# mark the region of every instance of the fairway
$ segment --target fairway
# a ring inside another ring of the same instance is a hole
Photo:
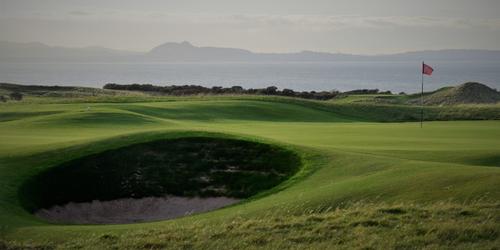
[[[427,247],[490,248],[500,245],[500,121],[429,121],[421,128],[418,122],[375,122],[383,119],[384,112],[367,110],[352,116],[345,110],[323,107],[317,102],[308,105],[285,98],[208,97],[203,99],[185,98],[151,102],[116,102],[32,103],[28,102],[0,104],[0,240],[0,246],[80,248],[143,248],[147,249],[212,248],[329,248],[335,246],[339,248],[389,247],[396,248]],[[163,139],[192,136],[231,138],[276,145],[298,153],[302,166],[294,175],[278,185],[231,206],[218,210],[171,220],[133,224],[109,225],[71,225],[53,224],[31,215],[22,205],[29,198],[19,191],[23,184],[38,173],[73,159],[128,145]]]

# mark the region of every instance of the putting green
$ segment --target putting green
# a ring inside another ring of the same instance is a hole
[[[391,123],[368,122],[357,114],[353,116],[335,110],[274,99],[267,100],[209,98],[205,100],[189,100],[143,103],[103,103],[33,104],[25,103],[0,105],[0,233],[6,247],[14,246],[57,247],[127,247],[134,248],[221,247],[229,248],[323,247],[341,244],[345,247],[387,246],[398,246],[397,240],[390,241],[391,234],[385,231],[393,228],[377,227],[369,223],[367,228],[360,229],[359,224],[349,224],[349,230],[319,227],[329,220],[339,220],[337,225],[358,218],[351,213],[363,213],[398,204],[415,213],[401,219],[417,218],[418,212],[452,208],[456,205],[478,207],[478,216],[485,211],[498,214],[500,195],[500,121],[451,121],[425,122],[423,129],[415,122]],[[243,139],[279,145],[299,153],[304,166],[297,174],[278,186],[255,196],[244,202],[220,210],[173,220],[138,224],[94,226],[56,225],[40,220],[22,208],[21,201],[27,198],[18,192],[22,184],[36,174],[70,160],[127,145],[167,138],[201,136]],[[409,246],[440,246],[447,244],[464,247],[489,247],[498,243],[499,227],[494,222],[484,231],[491,233],[477,236],[478,241],[460,241],[461,233],[456,241],[436,240],[429,235],[415,236],[418,243],[407,242]],[[360,239],[345,238],[342,244],[333,236],[314,238],[326,233],[341,232],[358,234]],[[303,229],[315,236],[309,240],[291,240],[286,237],[299,237]],[[466,229],[454,216],[445,221],[450,225]],[[285,229],[267,223],[280,223],[284,221],[297,223]],[[264,232],[265,225],[282,233],[274,236]],[[314,214],[319,222],[312,224],[309,214]],[[429,206],[420,210],[416,205]],[[336,208],[345,210],[333,213]],[[488,218],[495,221],[498,217]]]

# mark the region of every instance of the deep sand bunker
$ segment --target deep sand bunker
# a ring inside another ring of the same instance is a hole
[[[26,209],[47,220],[60,223],[77,223],[90,224],[127,223],[168,219],[211,210],[229,205],[273,187],[285,180],[295,173],[300,168],[300,159],[295,153],[277,146],[241,140],[204,137],[189,137],[187,138],[168,139],[132,145],[73,160],[52,168],[34,177],[26,183],[21,190],[21,199]]]
[[[167,219],[179,217],[197,213],[209,211],[229,205],[238,202],[239,199],[224,197],[210,197],[206,198],[196,197],[186,197],[168,196],[166,197],[149,197],[137,199],[126,198],[108,201],[96,201],[81,203],[69,203],[62,206],[54,206],[48,209],[40,209],[35,214],[40,217],[50,221],[62,223],[69,222],[81,224],[108,224],[129,223]]]

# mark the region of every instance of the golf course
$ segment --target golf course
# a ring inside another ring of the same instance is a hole
[[[353,95],[345,98],[322,101],[278,96],[246,95],[152,96],[137,92],[95,90],[100,92],[94,96],[61,97],[25,95],[23,100],[0,103],[0,249],[316,249],[497,249],[500,243],[500,104],[425,105],[424,124],[420,126],[420,109],[417,105],[384,103],[372,101],[389,99],[400,100],[408,97],[395,95],[382,98],[368,95]],[[36,210],[70,202],[87,202],[129,198],[160,197],[165,195],[175,195],[181,197],[229,197],[235,201],[222,208],[169,219],[107,224],[89,223],[54,222],[35,215]],[[162,161],[184,166],[191,156],[175,161],[185,148],[204,149],[206,162],[180,172],[153,169],[134,163],[143,172],[116,167],[110,172],[101,174],[94,169],[106,169],[118,160],[129,168],[143,148]],[[134,187],[127,193],[113,185],[113,172],[128,176],[132,172],[152,185]],[[197,169],[216,168],[231,166],[220,172],[206,170],[212,182],[198,190],[199,183],[179,181],[192,179],[190,174]],[[178,174],[170,182],[147,178],[159,177],[153,173],[167,173]],[[163,146],[171,154],[159,155]],[[90,169],[100,159],[103,164]],[[153,187],[161,184],[161,192]]]

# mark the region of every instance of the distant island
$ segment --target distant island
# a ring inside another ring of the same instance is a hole
[[[348,61],[419,61],[423,60],[444,61],[500,61],[500,51],[496,50],[448,50],[420,51],[380,55],[355,55],[351,54],[305,51],[290,53],[256,53],[248,50],[235,48],[201,47],[196,46],[186,41],[180,43],[170,42],[165,43],[145,52],[136,52],[110,49],[101,47],[70,48],[66,47],[50,46],[40,43],[20,43],[0,41],[0,62],[156,62],[160,61],[167,62],[325,62]]]

